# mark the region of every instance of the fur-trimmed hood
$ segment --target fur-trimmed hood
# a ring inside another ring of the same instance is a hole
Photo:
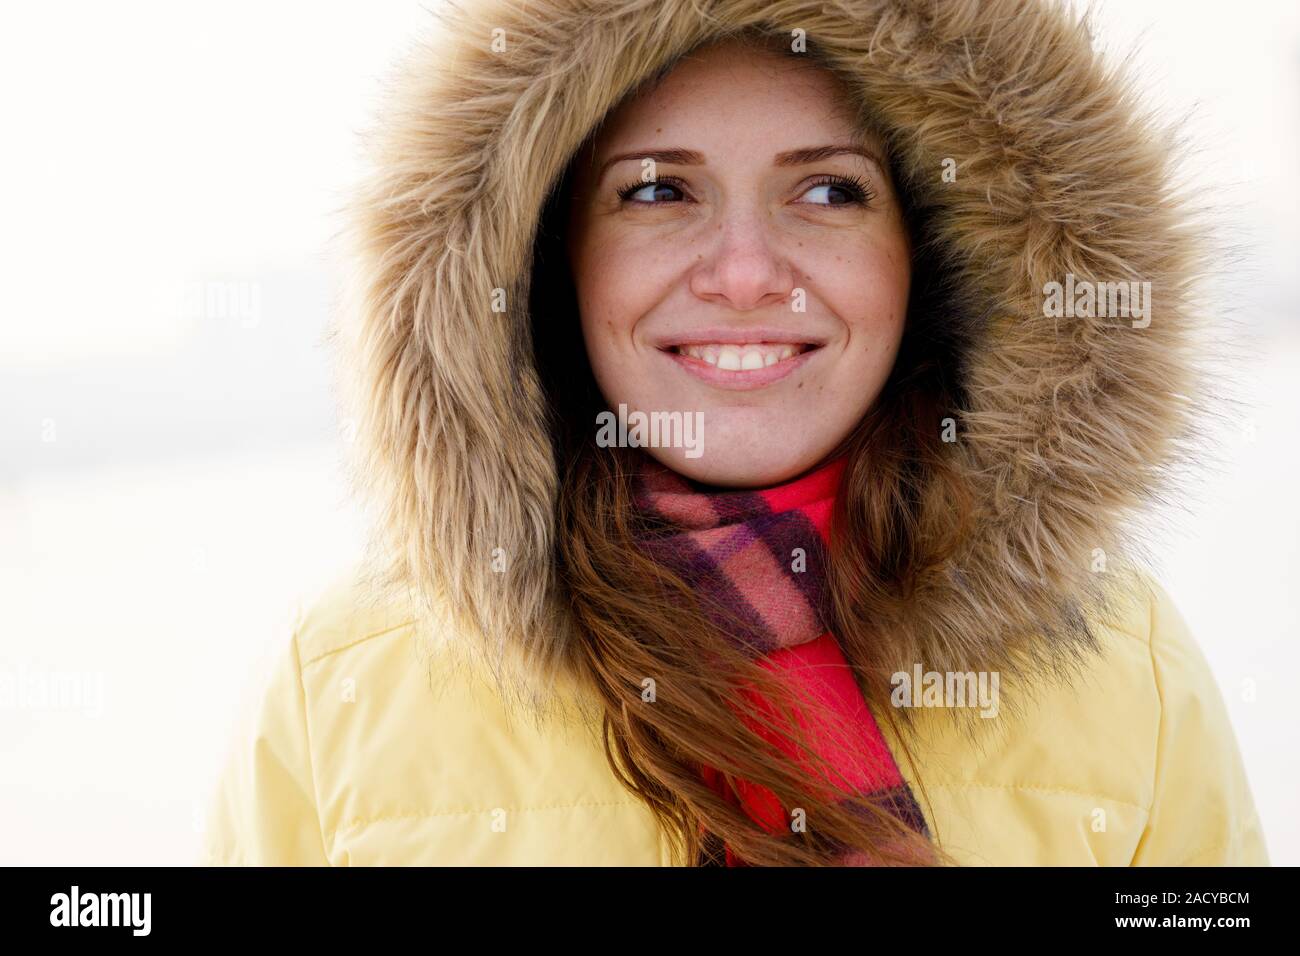
[[[373,170],[350,211],[354,274],[336,332],[355,432],[354,481],[375,510],[375,581],[399,590],[451,636],[481,651],[515,651],[529,681],[510,685],[536,701],[545,696],[543,677],[562,673],[571,632],[555,577],[557,469],[548,432],[546,400],[533,359],[528,308],[537,227],[546,202],[579,146],[624,94],[692,48],[741,28],[764,25],[787,36],[796,30],[847,76],[878,118],[958,277],[969,344],[958,372],[966,407],[954,410],[957,438],[949,450],[979,509],[974,531],[947,573],[915,593],[901,641],[935,669],[1011,671],[1065,664],[1093,645],[1090,618],[1105,611],[1115,583],[1141,546],[1137,511],[1166,492],[1171,468],[1184,457],[1198,416],[1191,283],[1205,259],[1198,231],[1170,179],[1176,159],[1169,134],[1136,108],[1130,85],[1094,52],[1087,28],[1066,7],[1037,0],[460,0],[439,5],[430,36],[413,50],[394,83],[371,142]],[[1120,281],[1150,283],[1150,312],[1140,319],[1070,315],[1045,316],[1046,288]]]

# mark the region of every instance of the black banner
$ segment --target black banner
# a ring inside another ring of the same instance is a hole
[[[1080,936],[1202,935],[1229,944],[1242,933],[1284,926],[1280,911],[1290,895],[1291,874],[1282,869],[1004,870],[721,869],[433,868],[421,869],[13,868],[0,870],[6,943],[40,935],[42,942],[73,933],[79,942],[162,939],[210,942],[276,939],[327,943],[388,939],[395,932],[454,931],[453,940],[486,930],[494,943],[513,931],[558,945],[608,927],[630,941],[724,917],[730,936],[816,928],[818,935],[842,932],[857,919],[868,938],[922,941],[941,931],[943,946],[955,945],[967,931],[973,944],[1049,929],[1072,941]]]

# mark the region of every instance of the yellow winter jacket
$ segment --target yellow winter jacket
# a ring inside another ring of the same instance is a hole
[[[449,663],[455,641],[419,642],[413,622],[400,607],[370,607],[362,579],[348,575],[302,606],[295,629],[285,642],[256,708],[246,712],[206,820],[202,863],[247,865],[672,865],[669,846],[648,810],[618,784],[605,761],[596,724],[578,719],[537,724],[508,708],[489,680]],[[1016,721],[993,720],[975,747],[942,710],[922,710],[918,759],[926,796],[915,788],[934,838],[962,865],[1268,865],[1265,841],[1224,704],[1202,654],[1165,592],[1156,587],[1154,600],[1134,600],[1121,627],[1100,631],[1104,652],[1081,681],[1046,689]],[[900,756],[900,769],[912,784],[917,769]]]
[[[1067,5],[1053,0],[545,0],[465,0],[435,6],[436,25],[410,52],[371,133],[371,171],[349,208],[349,291],[330,340],[339,347],[350,467],[375,521],[373,545],[356,571],[306,602],[263,695],[236,737],[206,824],[207,861],[272,864],[659,864],[675,862],[649,811],[616,781],[600,744],[593,692],[556,667],[574,645],[556,565],[558,468],[553,443],[554,389],[533,349],[577,316],[563,295],[554,216],[571,161],[613,106],[700,44],[749,27],[791,38],[846,77],[888,145],[894,169],[933,231],[933,250],[953,277],[943,314],[959,355],[948,464],[978,513],[949,564],[912,592],[885,639],[922,654],[928,670],[997,671],[1010,707],[966,737],[945,710],[917,710],[916,766],[888,739],[936,838],[959,862],[973,864],[1267,864],[1265,844],[1225,707],[1204,658],[1162,589],[1141,584],[1144,506],[1167,497],[1173,471],[1197,457],[1194,439],[1209,390],[1199,378],[1196,276],[1213,271],[1192,206],[1173,187],[1179,156]],[[1148,311],[1132,321],[1095,309],[1055,315],[1044,306],[1047,290],[1118,281],[1149,283]],[[498,647],[524,665],[498,681],[486,667]],[[950,496],[918,494],[919,509],[948,509]],[[934,511],[917,516],[917,527],[943,526]]]

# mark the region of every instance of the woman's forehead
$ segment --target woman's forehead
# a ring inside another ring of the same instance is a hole
[[[574,157],[575,173],[580,183],[593,178],[615,155],[678,148],[697,154],[692,160],[709,165],[733,162],[737,157],[774,159],[783,152],[837,144],[862,146],[887,176],[887,148],[883,138],[864,122],[852,90],[833,72],[819,65],[732,40],[683,58],[652,87],[631,95],[608,113]]]
[[[842,129],[846,133],[854,128],[857,114],[851,88],[832,71],[797,54],[782,54],[731,39],[685,56],[650,86],[636,90],[609,112],[597,135],[598,149],[630,129],[639,134],[684,122],[715,127],[734,121],[747,122],[780,111],[787,126],[792,116],[802,123]]]

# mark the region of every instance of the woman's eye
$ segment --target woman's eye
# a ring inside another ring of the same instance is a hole
[[[646,204],[662,204],[682,199],[682,191],[674,184],[665,180],[645,183],[638,182],[622,187],[618,192],[619,200],[639,202]],[[676,198],[670,193],[677,193]]]
[[[865,205],[873,196],[867,184],[855,179],[832,179],[817,183],[804,193],[805,197],[812,196],[811,204],[832,206],[851,205]]]
[[[828,206],[862,206],[868,204],[875,196],[866,183],[856,178],[829,177],[812,185],[803,195],[802,201],[815,205]],[[637,180],[622,187],[616,192],[621,201],[645,205],[661,205],[677,203],[686,200],[685,190],[674,180],[666,178],[651,182]]]
[[[849,198],[836,198],[833,194],[839,193],[841,197],[845,192],[844,188],[836,185],[828,184],[823,184],[814,187],[806,193],[804,197],[815,197],[811,200],[814,204],[841,205],[851,201]]]

